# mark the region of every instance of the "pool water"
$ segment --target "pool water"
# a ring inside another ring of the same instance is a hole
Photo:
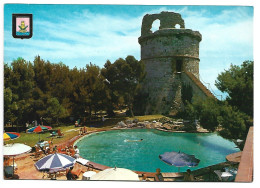
[[[229,141],[214,133],[178,133],[164,132],[152,129],[133,129],[131,130],[114,130],[92,134],[85,137],[76,143],[80,151],[80,155],[86,159],[101,164],[112,167],[114,166],[138,171],[155,172],[156,168],[160,168],[163,172],[178,172],[178,168],[167,164],[163,162],[159,159],[159,155],[165,152],[176,151],[180,151],[188,154],[192,154],[201,161],[198,166],[191,169],[193,170],[212,165],[226,161],[225,157],[229,154],[240,151],[233,142]],[[124,140],[139,140],[144,139],[140,142],[127,142]],[[181,167],[180,172],[185,171],[190,167]]]

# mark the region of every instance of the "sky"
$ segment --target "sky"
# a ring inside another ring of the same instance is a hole
[[[145,14],[154,14],[163,11],[172,11],[181,14],[185,22],[185,28],[200,32],[202,35],[202,40],[200,43],[200,77],[203,83],[209,83],[212,90],[219,99],[226,96],[218,91],[214,84],[218,74],[229,68],[231,64],[240,65],[246,60],[253,60],[253,20],[254,10],[252,6],[172,6],[163,5],[161,6],[152,5],[69,5],[5,4],[4,9],[4,63],[10,63],[19,57],[32,62],[35,56],[40,55],[42,59],[55,63],[61,62],[67,65],[71,68],[82,68],[91,62],[102,67],[108,59],[112,62],[121,57],[124,58],[128,55],[133,55],[140,61],[140,46],[138,42],[138,38],[141,34],[141,29],[142,19]],[[33,37],[30,39],[16,39],[12,37],[12,13],[33,13]],[[153,31],[160,27],[154,23]]]

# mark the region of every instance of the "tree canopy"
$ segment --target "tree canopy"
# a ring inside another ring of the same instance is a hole
[[[140,89],[141,83],[145,76],[144,67],[144,63],[141,61],[136,60],[133,56],[128,56],[124,59],[120,58],[117,60],[112,64],[108,61],[105,65],[105,69],[102,69],[102,73],[104,77],[108,87],[110,89],[111,103],[118,103],[116,104],[122,103],[126,104],[129,110],[131,116],[134,116],[133,111],[133,106],[134,98],[138,93]]]
[[[4,64],[4,120],[5,124],[8,122],[25,125],[26,122],[30,122],[43,118],[47,124],[56,123],[62,121],[66,122],[71,121],[71,118],[76,119],[86,117],[91,117],[93,113],[100,111],[112,111],[126,105],[131,110],[133,102],[132,102],[138,91],[138,87],[144,76],[144,64],[140,61],[136,60],[133,56],[128,56],[124,59],[120,58],[113,63],[108,60],[103,69],[91,63],[80,69],[75,68],[71,69],[62,63],[55,64],[40,58],[40,56],[36,56],[33,62],[26,61],[22,57],[15,60],[10,64]]]
[[[223,92],[228,92],[228,97],[223,101],[218,101],[217,99],[209,98],[204,100],[196,96],[192,98],[192,103],[188,103],[185,108],[183,115],[183,117],[192,120],[199,119],[202,127],[214,132],[218,128],[220,128],[220,134],[224,137],[230,139],[243,139],[246,137],[249,127],[253,125],[253,61],[245,61],[241,66],[237,66],[231,65],[230,69],[225,71],[218,75],[216,83],[217,88]]]
[[[226,99],[231,106],[233,106],[237,107],[240,111],[245,113],[252,117],[253,115],[253,61],[245,61],[241,66],[231,65],[230,69],[218,75],[216,82],[216,86],[220,91],[225,92],[228,94],[227,99]]]

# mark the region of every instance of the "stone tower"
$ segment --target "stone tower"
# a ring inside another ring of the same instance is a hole
[[[194,92],[200,95],[207,96],[202,90],[206,88],[198,88],[196,81],[200,84],[199,77],[199,44],[202,39],[201,34],[197,31],[193,31],[190,29],[185,29],[185,24],[180,14],[172,12],[162,12],[159,14],[146,14],[143,18],[141,31],[141,35],[138,40],[141,47],[141,60],[145,63],[146,77],[143,84],[143,92],[147,94],[147,101],[145,105],[145,114],[152,114],[163,113],[168,114],[171,112],[177,112],[183,107],[182,94],[183,90],[182,88],[184,83],[190,85]],[[151,30],[153,22],[158,19],[160,21],[160,25],[159,29],[153,33]]]

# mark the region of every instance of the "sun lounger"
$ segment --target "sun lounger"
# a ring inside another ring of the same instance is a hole
[[[214,173],[218,176],[218,180],[221,181],[222,181],[222,177],[221,176],[222,172],[219,170],[214,170]]]
[[[79,158],[75,160],[77,161],[75,162],[77,162],[85,166],[86,165],[88,165],[86,164],[90,161],[83,158]]]
[[[57,138],[60,138],[64,136],[63,132],[62,134],[60,129],[59,128],[57,132],[58,134]]]
[[[34,157],[37,158],[39,157],[43,154],[45,153],[37,146],[36,148],[35,146],[35,150]]]
[[[80,169],[74,170],[73,168],[72,173],[72,174],[76,176],[76,178],[80,178],[79,177],[82,171]]]
[[[50,135],[51,137],[58,136],[58,134],[57,130],[53,130]]]
[[[4,175],[7,179],[8,178],[12,177],[14,173],[13,168],[13,166],[4,166]]]

